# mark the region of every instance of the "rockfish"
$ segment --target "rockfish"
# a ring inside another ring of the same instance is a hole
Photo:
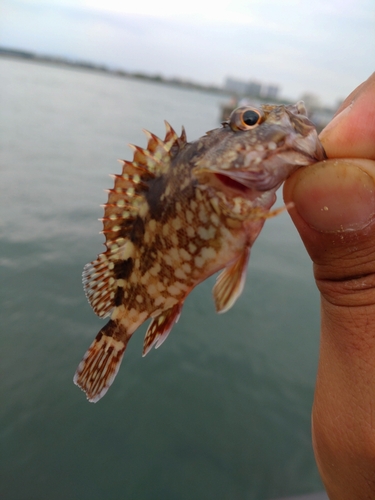
[[[194,287],[221,269],[213,290],[217,313],[225,312],[232,306],[243,290],[251,248],[267,218],[279,212],[270,210],[276,198],[276,191],[287,177],[298,168],[326,159],[314,125],[308,120],[303,102],[293,105],[263,105],[258,108],[247,106],[234,110],[229,119],[194,142],[187,142],[184,127],[179,137],[167,122],[164,140],[145,130],[148,142],[146,149],[134,146],[134,161],[122,161],[122,173],[114,176],[114,188],[110,189],[102,220],[106,250],[84,268],[83,281],[87,297],[96,314],[102,318],[111,317],[106,325],[100,330],[77,369],[74,382],[85,391],[89,401],[96,402],[107,392],[119,369],[128,341],[141,324],[151,317],[144,341],[143,355],[164,342],[181,313],[184,301]]]

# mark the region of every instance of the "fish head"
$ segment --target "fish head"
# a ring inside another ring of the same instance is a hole
[[[246,106],[235,109],[231,114],[228,121],[224,122],[222,128],[207,132],[207,142],[201,147],[202,153],[197,159],[193,173],[200,183],[210,184],[217,189],[222,189],[229,196],[231,192],[235,195],[242,194],[244,198],[255,199],[263,193],[271,191],[275,192],[285,179],[299,167],[309,165],[326,158],[324,150],[319,140],[315,126],[308,118],[304,103],[301,101],[293,105],[263,105],[259,107]]]

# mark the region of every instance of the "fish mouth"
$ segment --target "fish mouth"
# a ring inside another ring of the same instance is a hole
[[[328,158],[318,137],[314,127],[309,135],[300,138],[293,134],[284,138],[275,150],[262,158],[258,156],[254,158],[245,158],[244,162],[246,166],[234,164],[222,169],[219,165],[211,167],[197,167],[193,169],[193,174],[201,184],[207,184],[230,193],[234,196],[241,196],[249,199],[253,199],[262,192],[277,189],[297,168],[308,166]]]
[[[299,154],[305,158],[305,162],[310,161],[311,164],[317,162],[322,161],[328,159],[323,146],[315,133],[315,134],[309,136],[302,139],[296,139],[288,141],[288,138],[286,141],[286,146],[290,145],[292,150],[294,149],[295,153]]]
[[[246,199],[253,200],[258,197],[260,193],[254,187],[251,183],[246,181],[240,174],[240,176],[236,175],[242,172],[234,172],[216,169],[199,169],[198,171],[194,171],[194,174],[200,184],[204,185],[205,184],[210,186],[220,191],[224,191],[228,195],[234,198],[239,196]]]
[[[260,195],[259,193],[273,189],[282,183],[263,168],[262,170],[257,169],[251,170],[247,169],[246,171],[231,171],[213,172],[213,175],[218,182],[224,187],[226,192],[230,192],[235,196],[239,195],[245,198],[252,200]]]
[[[223,184],[228,188],[231,189],[235,189],[233,190],[239,191],[244,194],[250,189],[243,183],[226,174],[220,173],[214,173],[214,176]]]
[[[215,187],[222,189],[233,194],[233,196],[241,196],[252,200],[262,192],[277,189],[294,171],[303,166],[308,166],[326,159],[326,155],[322,145],[315,150],[313,155],[308,154],[305,148],[296,148],[291,151],[284,151],[275,156],[264,159],[261,166],[257,165],[249,167],[228,170],[215,168],[211,169],[195,169],[194,174],[198,181],[203,184],[207,183]]]

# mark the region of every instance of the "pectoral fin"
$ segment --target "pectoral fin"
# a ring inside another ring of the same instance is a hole
[[[158,348],[165,341],[174,325],[178,320],[180,316],[182,308],[182,303],[177,303],[171,308],[163,312],[158,316],[154,318],[150,324],[146,333],[144,341],[143,356],[145,356],[151,349],[155,344],[155,348]]]
[[[246,247],[239,257],[229,266],[223,270],[217,279],[213,289],[213,294],[217,312],[222,313],[230,309],[242,292],[246,280],[247,266],[250,255],[250,248]]]

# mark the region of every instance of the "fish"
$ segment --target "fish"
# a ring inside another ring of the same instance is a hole
[[[97,316],[110,319],[99,332],[80,363],[74,377],[74,383],[82,389],[90,402],[96,402],[104,396],[116,377],[127,345],[134,332],[147,320],[151,320],[144,338],[143,355],[161,346],[180,317],[185,299],[198,284],[220,271],[213,289],[216,311],[221,314],[231,308],[244,288],[251,248],[267,218],[277,215],[282,209],[271,210],[279,187],[298,167],[310,165],[326,158],[315,128],[308,118],[304,104],[300,101],[293,105],[242,106],[234,110],[227,121],[195,141],[188,143],[184,126],[180,135],[165,121],[166,133],[164,140],[146,130],[147,148],[130,145],[134,152],[133,161],[121,160],[122,172],[113,176],[115,186],[108,191],[108,200],[104,207],[103,228],[106,250],[83,268],[83,284],[88,300]]]

